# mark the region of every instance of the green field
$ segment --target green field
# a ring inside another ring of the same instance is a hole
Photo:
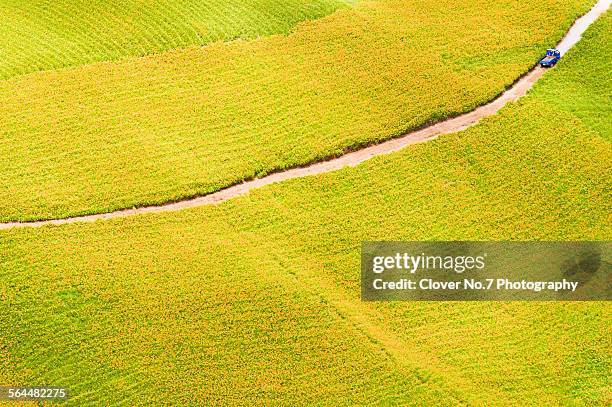
[[[0,221],[59,218],[172,201],[212,192],[258,175],[336,155],[353,148],[402,134],[406,130],[474,108],[495,96],[533,65],[544,49],[556,43],[574,20],[593,3],[589,0],[498,1],[463,0],[442,6],[435,0],[363,2],[318,20],[301,24],[287,36],[277,35],[255,40],[213,44],[203,48],[193,47],[145,57],[86,65],[64,70],[40,72],[0,82]]]
[[[36,71],[54,69],[101,61],[114,60],[131,56],[141,56],[169,50],[240,38],[247,39],[279,33],[287,33],[298,23],[305,20],[318,18],[351,4],[356,0],[208,0],[204,2],[191,0],[127,0],[122,1],[106,0],[32,0],[26,1],[0,0],[0,80]]]
[[[163,401],[225,401],[229,404],[312,403],[316,404],[515,405],[610,405],[611,313],[607,303],[461,302],[363,304],[359,298],[359,249],[361,240],[563,240],[610,240],[611,181],[609,44],[612,15],[608,12],[528,96],[469,130],[368,161],[358,167],[274,185],[220,205],[160,215],[148,215],[87,224],[0,232],[0,353],[0,381],[29,383],[41,381],[71,387],[74,403],[158,404]]]

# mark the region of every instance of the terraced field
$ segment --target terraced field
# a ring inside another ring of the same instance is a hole
[[[73,388],[73,402],[147,404],[165,401],[219,401],[254,404],[311,402],[336,404],[495,405],[609,405],[612,336],[608,335],[612,318],[607,303],[362,303],[359,299],[359,249],[361,240],[526,239],[610,239],[610,161],[610,33],[612,17],[609,11],[525,99],[469,130],[371,160],[355,168],[270,186],[218,206],[86,224],[3,231],[0,235],[0,367],[0,381],[29,383],[39,379]],[[593,97],[583,104],[586,92]]]
[[[273,36],[252,41],[217,43],[205,48],[192,48],[111,63],[92,64],[65,70],[44,72],[0,81],[0,201],[0,221],[45,219],[111,211],[136,205],[157,204],[211,192],[252,177],[331,156],[470,109],[494,97],[532,66],[544,48],[556,43],[574,19],[593,3],[586,0],[503,1],[461,0],[441,7],[437,0],[365,2],[313,22],[301,24],[287,36]]]
[[[27,1],[1,0],[0,5],[0,80],[31,72],[117,59],[130,56],[140,56],[180,48],[239,38],[248,39],[279,33],[288,33],[298,22],[318,18],[351,4],[355,0],[208,0],[204,2],[192,0],[164,0],[160,1],[142,0],[74,0],[66,1],[35,0]]]

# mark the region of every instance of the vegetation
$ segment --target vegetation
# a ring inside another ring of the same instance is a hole
[[[0,79],[5,79],[16,75],[132,56],[140,56],[180,48],[239,38],[245,39],[280,33],[288,33],[298,22],[321,17],[349,4],[352,0],[208,0],[204,2],[192,0],[130,0],[124,1],[102,0],[65,0],[61,1],[41,0],[24,1],[0,0]]]
[[[139,205],[156,204],[207,193],[255,176],[339,154],[345,150],[398,135],[406,130],[471,109],[495,96],[533,65],[545,48],[557,42],[575,18],[587,8],[591,0],[496,1],[462,0],[440,7],[438,0],[365,2],[313,22],[303,23],[288,36],[274,36],[247,42],[217,43],[205,48],[192,48],[112,63],[100,63],[59,71],[51,71],[0,81],[0,205],[0,220],[33,220],[103,212]]]
[[[523,100],[471,129],[366,162],[355,168],[270,186],[218,206],[69,226],[10,230],[0,234],[0,372],[0,381],[26,383],[41,381],[71,387],[75,403],[158,404],[163,401],[225,401],[238,404],[301,403],[459,405],[608,405],[611,361],[610,312],[607,303],[443,303],[362,303],[359,298],[359,249],[361,240],[524,239],[610,239],[610,109],[606,98],[612,88],[609,77],[611,13],[607,14],[571,52]],[[595,92],[588,109],[580,96],[585,87]]]

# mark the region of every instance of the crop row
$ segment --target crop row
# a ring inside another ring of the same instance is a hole
[[[300,21],[321,17],[347,5],[345,0],[208,0],[204,2],[192,0],[157,1],[73,0],[54,1],[44,0],[21,2],[1,0],[0,7],[0,80],[17,75],[38,71],[155,53],[171,49],[208,44],[215,41],[231,40],[237,38],[252,38],[279,33],[287,33]]]
[[[535,62],[543,49],[555,43],[588,2],[584,0],[511,1],[506,3],[464,0],[442,7],[434,0],[416,2],[395,0],[364,3],[302,26],[288,36],[273,36],[249,42],[222,43],[114,63],[95,64],[56,72],[45,72],[0,82],[0,204],[0,220],[31,220],[103,212],[139,205],[156,204],[210,192],[255,176],[339,154],[347,149],[396,136],[409,129],[471,109],[497,95]]]
[[[0,384],[47,382],[70,388],[70,402],[74,405],[169,405],[226,405],[315,404],[325,400],[333,404],[363,405],[379,397],[381,389],[391,390],[389,399],[402,404],[415,397],[433,401],[434,392],[418,386],[417,378],[399,372],[391,359],[309,288],[295,284],[295,279],[264,256],[253,256],[264,247],[244,236],[221,237],[232,230],[230,226],[218,224],[210,238],[203,238],[199,226],[207,226],[196,223],[176,231],[184,237],[165,242],[156,238],[157,228],[136,236],[118,231],[113,237],[81,235],[70,241],[54,233],[26,248],[12,237],[0,236]],[[132,259],[136,263],[130,265],[106,256],[109,251]],[[49,258],[37,257],[45,248],[55,254]],[[41,271],[30,274],[31,266]]]
[[[355,168],[269,186],[222,205],[80,225],[0,232],[0,353],[0,379],[18,375],[26,383],[42,381],[63,384],[75,388],[75,400],[107,404],[121,399],[127,404],[157,404],[169,393],[172,401],[185,402],[194,394],[198,401],[215,401],[220,397],[235,397],[230,403],[267,404],[272,403],[386,404],[456,405],[459,401],[475,405],[605,405],[609,399],[610,315],[607,303],[521,303],[485,302],[361,303],[359,296],[359,249],[362,240],[610,240],[610,112],[605,103],[611,89],[606,65],[612,15],[608,14],[525,99],[469,130],[371,160]],[[593,104],[583,104],[588,93]]]

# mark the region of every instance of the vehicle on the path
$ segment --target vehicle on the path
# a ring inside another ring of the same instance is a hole
[[[561,56],[560,51],[556,49],[550,48],[551,49],[547,49],[546,54],[539,62],[540,66],[543,67],[551,67],[555,65],[559,60]]]

